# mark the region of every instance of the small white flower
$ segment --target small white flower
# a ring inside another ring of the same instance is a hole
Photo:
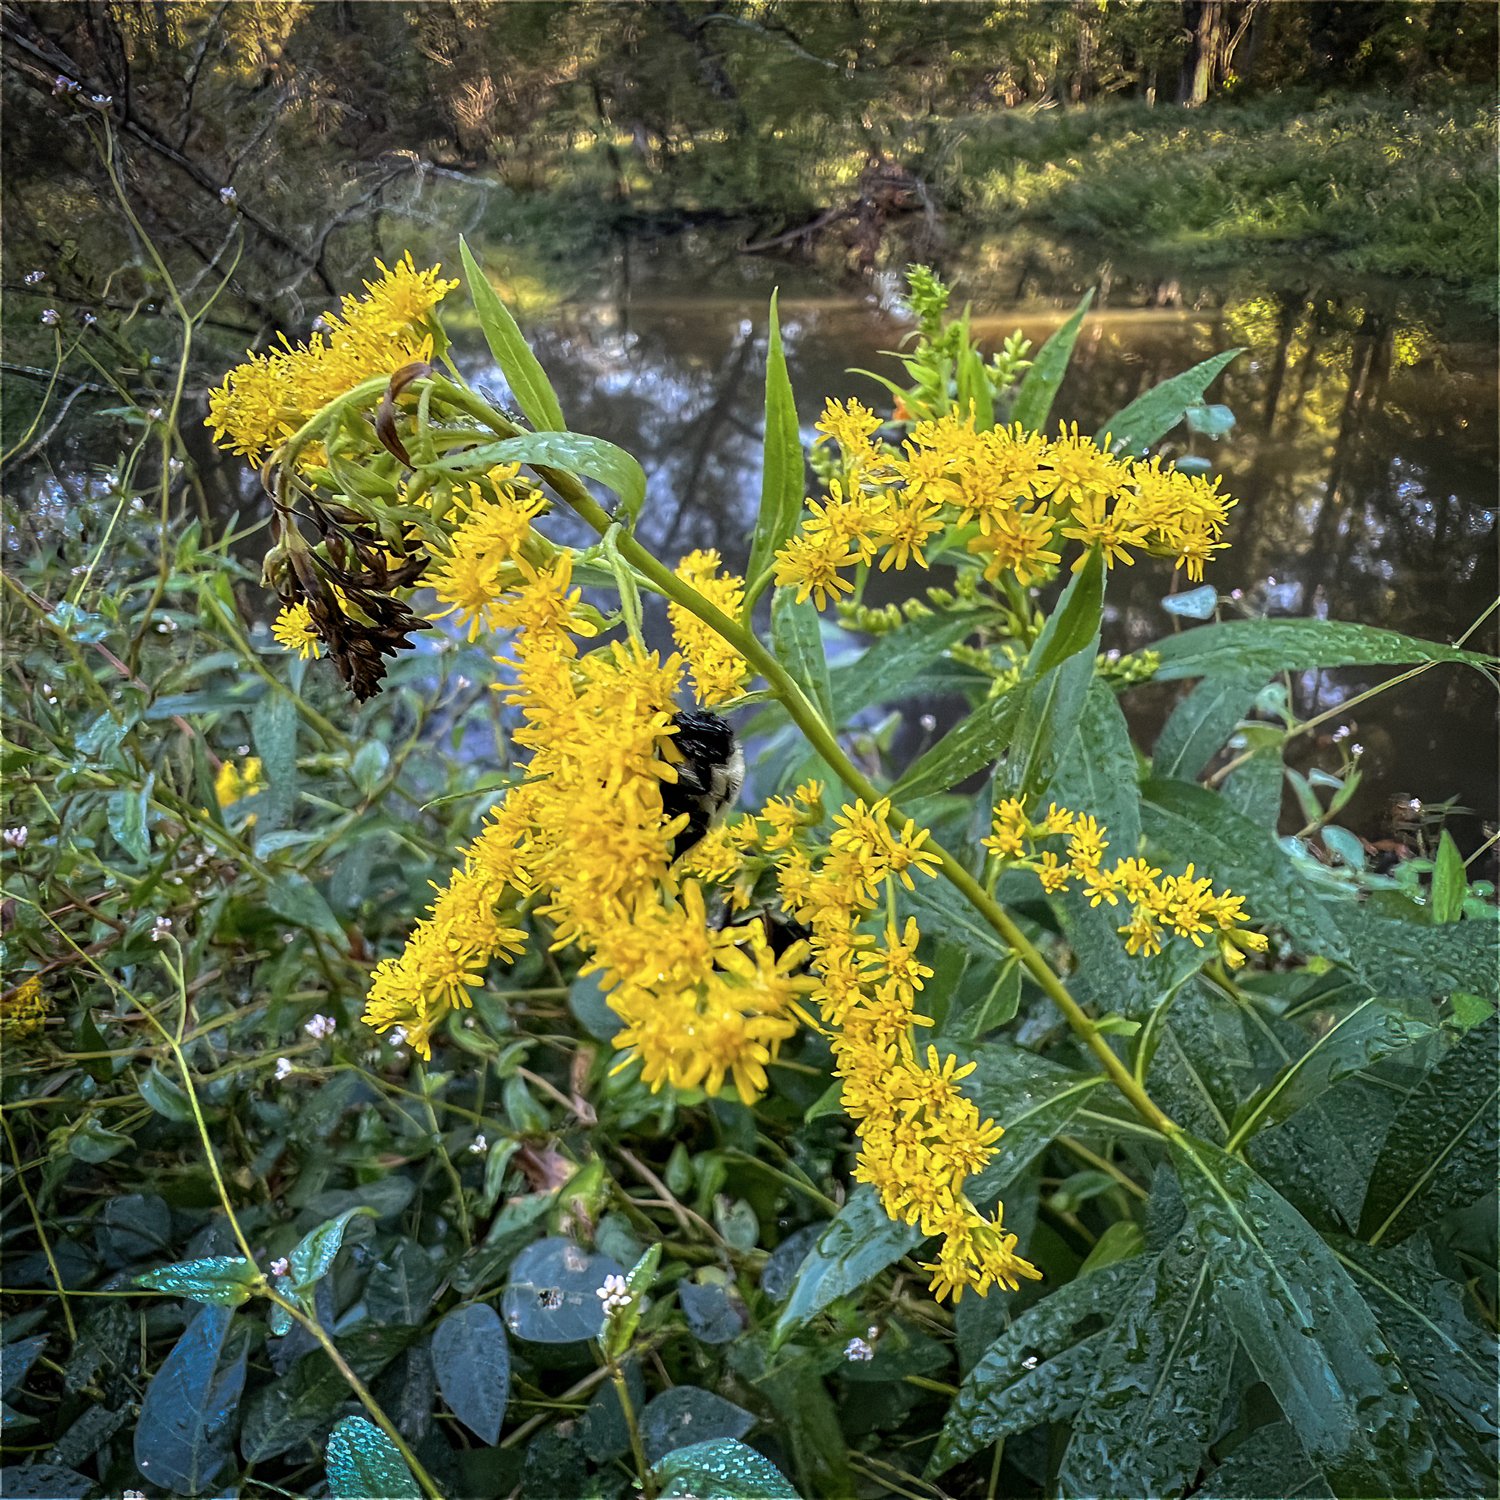
[[[219,196],[222,203],[227,206],[232,205],[237,202],[238,195],[236,189],[231,185],[226,185],[219,190]]]
[[[871,1344],[861,1337],[854,1337],[849,1341],[844,1350],[844,1356],[847,1361],[854,1362],[868,1362],[874,1358],[874,1350]]]
[[[46,277],[46,271],[39,269],[33,269],[25,274],[23,281],[26,286],[35,286],[40,284]]]
[[[53,96],[66,95],[72,95],[81,92],[81,87],[77,82],[62,75],[57,75],[54,80],[52,90]]]
[[[471,680],[466,675],[458,674],[455,679],[456,686],[458,690],[464,690],[472,686]]]
[[[622,1275],[610,1274],[605,1280],[602,1286],[595,1291],[601,1301],[605,1315],[610,1316],[628,1307],[633,1299],[626,1280]]]
[[[920,716],[919,723],[922,730],[929,733],[935,730],[938,722],[936,716],[930,713],[925,713]]]
[[[91,328],[97,325],[98,321],[97,315],[91,311],[85,311],[82,315],[81,320],[83,325],[87,328]]]
[[[151,931],[148,935],[153,942],[158,942],[171,933],[173,924],[171,918],[164,916],[157,916],[154,921]]]
[[[44,326],[54,327],[59,325],[61,321],[61,313],[55,308],[45,308],[40,315],[40,321]]]
[[[490,1146],[485,1135],[481,1133],[476,1135],[468,1147],[469,1154],[480,1155],[486,1154]]]
[[[271,1263],[270,1270],[272,1275],[278,1277],[286,1277],[289,1273],[289,1260],[285,1257],[281,1257]]]
[[[320,1013],[315,1015],[304,1024],[303,1030],[310,1038],[320,1041],[332,1036],[338,1027],[334,1018]]]
[[[147,1500],[146,1493],[138,1490],[126,1490],[123,1495],[123,1500]]]
[[[388,1044],[394,1049],[398,1049],[404,1046],[407,1040],[407,1030],[403,1027],[398,1025],[391,1028],[387,1035]]]
[[[1028,1370],[1035,1369],[1038,1365],[1039,1361],[1037,1356],[1031,1355],[1022,1360],[1021,1367]]]
[[[1356,742],[1350,746],[1352,756],[1357,758],[1365,752],[1362,743]]]
[[[277,1058],[274,1077],[279,1081],[283,1081],[292,1075],[295,1066],[290,1059],[284,1056]]]
[[[103,94],[95,94],[90,97],[90,103],[101,109],[106,109],[112,105],[113,99],[111,95]]]
[[[29,828],[24,825],[4,829],[3,833],[0,837],[6,846],[17,849],[22,849],[26,847],[29,836]]]
[[[1340,725],[1333,733],[1331,737],[1335,743],[1341,742],[1350,736],[1351,731],[1349,725]]]

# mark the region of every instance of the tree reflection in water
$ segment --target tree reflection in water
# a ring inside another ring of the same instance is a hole
[[[1448,640],[1460,635],[1497,595],[1494,352],[1468,310],[1428,304],[1391,285],[1330,289],[1311,270],[1289,284],[1248,268],[1202,286],[1184,277],[1128,275],[1086,246],[1048,248],[1034,244],[1004,260],[989,246],[959,247],[953,258],[961,295],[975,299],[977,324],[995,345],[1017,324],[1039,344],[1090,284],[1102,287],[1055,408],[1090,429],[1152,385],[1231,344],[1247,350],[1209,395],[1234,409],[1238,426],[1221,442],[1174,433],[1167,447],[1208,457],[1240,502],[1214,582],[1247,613],[1327,616]],[[880,367],[907,328],[876,296],[839,295],[803,268],[747,262],[703,232],[614,255],[559,308],[534,312],[528,324],[573,425],[630,447],[643,461],[653,489],[644,529],[666,551],[713,545],[741,565],[759,492],[759,448],[767,297],[778,282],[789,363],[806,436],[826,394],[884,399],[878,387],[849,369]],[[1431,802],[1454,796],[1484,819],[1494,818],[1494,695],[1475,673],[1436,670],[1352,713],[1354,737],[1364,745],[1366,779],[1348,821],[1375,835],[1391,798],[1406,794]],[[1173,628],[1160,597],[1182,585],[1164,564],[1151,562],[1112,575],[1110,645],[1138,649]],[[1306,674],[1292,686],[1302,716],[1325,710],[1390,674],[1352,669]],[[1164,688],[1133,695],[1148,736],[1173,700]],[[1319,763],[1319,745],[1299,741],[1293,763]],[[485,358],[477,332],[462,349],[469,364]],[[1475,638],[1494,649],[1493,620]],[[911,704],[912,716],[942,704]],[[503,268],[503,246],[489,260]]]

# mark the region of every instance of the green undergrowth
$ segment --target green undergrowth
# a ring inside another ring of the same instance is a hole
[[[1037,115],[1014,114],[952,125],[962,135],[944,164],[943,195],[983,221],[1035,223],[1062,230],[1109,236],[1116,244],[1171,253],[1199,265],[1221,265],[1269,251],[1324,254],[1352,273],[1433,276],[1463,287],[1476,301],[1493,297],[1496,248],[1495,111],[1485,95],[1468,91],[1437,107],[1371,95],[1333,102],[1276,98],[1218,105],[1196,113],[1134,104]]]

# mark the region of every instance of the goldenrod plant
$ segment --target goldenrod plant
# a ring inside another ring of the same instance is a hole
[[[571,429],[550,381],[466,245],[462,284],[509,395],[498,402],[454,353],[461,281],[401,255],[297,340],[252,353],[211,392],[210,429],[258,478],[269,628],[250,628],[243,557],[189,527],[160,566],[124,520],[120,556],[60,541],[74,597],[46,596],[47,564],[6,585],[26,702],[7,722],[4,1145],[23,1258],[7,1260],[6,1395],[28,1449],[15,1493],[220,1492],[438,1495],[835,1497],[889,1493],[1480,1495],[1494,1472],[1492,1191],[1495,908],[1448,834],[1393,876],[1336,856],[1355,752],[1326,805],[1293,778],[1307,827],[1278,837],[1286,748],[1320,725],[1262,690],[1280,673],[1351,664],[1495,671],[1483,654],[1348,623],[1216,618],[1126,655],[1102,648],[1110,577],[1129,566],[1201,596],[1234,532],[1234,499],[1163,440],[1203,404],[1231,349],[1145,393],[1091,434],[1052,411],[1088,301],[1038,350],[1017,335],[987,357],[931,270],[909,273],[918,335],[870,399],[828,400],[805,452],[773,301],[767,326],[763,490],[750,534],[673,557],[652,549],[647,477],[623,448]],[[1141,684],[1191,682],[1146,757],[1121,706]],[[913,748],[895,733],[916,691],[961,706]]]

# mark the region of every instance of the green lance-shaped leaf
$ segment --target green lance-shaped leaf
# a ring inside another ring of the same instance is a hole
[[[1026,674],[1037,679],[1070,657],[1095,643],[1100,632],[1106,571],[1101,549],[1093,548],[1068,583],[1031,650],[1026,665]]]
[[[1007,749],[1023,706],[1022,685],[1018,685],[980,704],[908,768],[892,790],[893,797],[900,802],[945,790],[993,761]]]
[[[1432,925],[1423,920],[1425,912],[1406,903],[1388,908],[1366,903],[1345,902],[1334,907],[1350,953],[1349,966],[1370,989],[1388,997],[1432,1001],[1460,991],[1494,995],[1500,975],[1500,929],[1493,918]]]
[[[885,1212],[872,1186],[862,1185],[853,1192],[804,1259],[776,1331],[782,1336],[839,1298],[859,1290],[883,1270],[921,1243],[923,1236],[918,1228],[893,1221]]]
[[[1307,953],[1346,961],[1350,947],[1342,925],[1285,853],[1220,797],[1203,788],[1174,780],[1156,779],[1142,785],[1142,814],[1145,836],[1162,857],[1183,865],[1192,861],[1200,872],[1211,875],[1217,884],[1244,896],[1250,921],[1281,926]]]
[[[1308,619],[1269,619],[1208,624],[1167,636],[1148,647],[1162,658],[1154,679],[1161,681],[1190,677],[1254,671],[1266,681],[1281,672],[1361,665],[1405,666],[1449,662],[1481,666],[1492,660],[1481,654],[1364,625]]]
[[[1139,452],[1157,442],[1182,421],[1190,408],[1198,406],[1207,387],[1244,350],[1237,347],[1220,353],[1163,382],[1134,400],[1102,426],[1095,438],[1102,445],[1108,440],[1111,452]]]
[[[770,567],[776,552],[796,530],[804,499],[804,464],[799,424],[779,326],[778,293],[772,292],[766,376],[761,499],[753,536],[747,575],[752,584]]]
[[[1226,1319],[1314,1461],[1337,1494],[1425,1495],[1432,1492],[1433,1450],[1425,1422],[1407,1378],[1364,1299],[1329,1248],[1300,1216],[1247,1166],[1205,1142],[1180,1134],[1170,1142],[1191,1225],[1209,1261],[1215,1292]]]
[[[910,621],[876,640],[855,660],[832,668],[830,673],[833,701],[838,724],[844,724],[853,713],[874,703],[889,704],[915,679],[920,689],[920,673],[976,628],[975,614],[935,614]]]
[[[659,1494],[665,1499],[694,1497],[698,1500],[801,1500],[796,1490],[769,1460],[742,1442],[720,1438],[682,1448],[668,1454],[654,1469]]]
[[[1060,1473],[1060,1492],[1071,1495],[1167,1495],[1186,1489],[1202,1467],[1209,1442],[1214,1439],[1234,1353],[1234,1340],[1225,1338],[1217,1311],[1208,1259],[1195,1247],[1185,1250],[1172,1243],[1147,1268],[1096,1349],[1094,1383],[1071,1422],[1071,1435]]]
[[[1327,1481],[1304,1452],[1292,1427],[1287,1422],[1270,1422],[1252,1431],[1208,1477],[1204,1487],[1194,1492],[1196,1500],[1245,1500],[1249,1497],[1277,1496],[1284,1500],[1334,1500]]]
[[[1346,1010],[1270,1083],[1252,1095],[1236,1113],[1227,1149],[1235,1150],[1258,1129],[1285,1118],[1310,1103],[1335,1083],[1390,1055],[1414,1046],[1434,1033],[1435,1024],[1405,1015],[1399,1006],[1371,996]]]
[[[1091,812],[1107,830],[1112,850],[1122,857],[1137,850],[1140,831],[1140,805],[1138,764],[1126,721],[1117,697],[1104,681],[1092,681],[1074,731],[1062,748],[1048,793],[1063,807]]]
[[[315,1283],[330,1270],[341,1248],[349,1224],[355,1217],[376,1217],[375,1209],[364,1206],[349,1209],[312,1230],[296,1246],[289,1257],[289,1278],[294,1289],[300,1293],[311,1290]]]
[[[1208,676],[1173,709],[1154,747],[1152,767],[1154,775],[1191,781],[1196,779],[1250,710],[1266,678],[1253,668],[1246,670]]]
[[[1096,548],[1068,584],[1031,651],[1020,682],[1007,691],[979,705],[905,772],[892,791],[895,799],[906,800],[945,790],[1009,751],[1014,769],[1006,776],[1015,791],[1036,790],[1045,780],[1054,751],[1065,744],[1082,711],[1092,670],[1072,660],[1097,645],[1102,609],[1105,564]]]
[[[349,1416],[337,1424],[330,1436],[326,1458],[329,1493],[337,1500],[421,1500],[421,1492],[413,1475],[396,1447],[383,1432],[364,1416]]]
[[[439,1389],[453,1414],[486,1444],[497,1444],[508,1398],[510,1374],[510,1351],[503,1324],[498,1313],[486,1303],[467,1303],[452,1310],[439,1323],[432,1337],[432,1357]]]
[[[832,693],[821,631],[820,617],[811,600],[796,601],[794,591],[778,588],[773,599],[772,614],[772,644],[777,658],[827,720],[833,719]]]
[[[463,473],[484,470],[499,464],[520,463],[540,468],[554,468],[593,479],[611,488],[620,497],[615,517],[633,522],[645,500],[646,478],[640,464],[631,454],[604,439],[570,432],[533,432],[481,445],[424,467],[424,472]]]
[[[541,365],[525,340],[515,320],[495,291],[461,236],[460,253],[472,300],[488,345],[520,408],[533,427],[541,430],[564,431],[567,425],[555,392]]]
[[[1482,1495],[1493,1488],[1496,1463],[1496,1371],[1500,1361],[1500,1341],[1467,1310],[1468,1290],[1437,1273],[1427,1252],[1412,1256],[1402,1249],[1373,1248],[1358,1241],[1338,1239],[1332,1243],[1336,1254],[1362,1292],[1413,1383],[1434,1437],[1445,1495]]]
[[[1431,888],[1430,905],[1433,921],[1438,924],[1450,924],[1458,921],[1462,915],[1467,886],[1464,860],[1446,827],[1441,833],[1438,851],[1435,857]]]
[[[242,1257],[218,1256],[182,1262],[138,1275],[134,1279],[137,1286],[187,1298],[200,1302],[232,1307],[244,1302],[253,1294],[260,1275],[257,1266]]]
[[[106,802],[108,827],[117,844],[138,863],[145,864],[150,861],[150,842],[148,829],[149,805],[155,775],[148,773],[140,787],[119,790],[110,794]]]
[[[209,1303],[196,1315],[154,1375],[142,1402],[133,1442],[136,1465],[153,1488],[195,1496],[209,1488],[232,1456],[235,1419],[245,1379],[249,1329],[235,1327],[231,1308]]]
[[[1040,432],[1047,423],[1056,394],[1066,373],[1081,325],[1094,297],[1094,291],[1090,288],[1072,315],[1046,340],[1032,365],[1023,378],[1010,414],[1011,421],[1018,423],[1028,432]]]
[[[1495,1188],[1497,1154],[1496,1103],[1500,1087],[1494,1063],[1500,1024],[1494,1018],[1469,1030],[1438,1059],[1403,1103],[1385,1137],[1361,1215],[1360,1235],[1373,1241],[1397,1242],[1451,1209],[1474,1201]]]
[[[1116,1316],[1122,1300],[1142,1275],[1143,1262],[1133,1258],[1086,1274],[1055,1290],[1021,1315],[989,1347],[964,1380],[952,1404],[926,1475],[932,1479],[984,1446],[1074,1410],[1091,1386],[1095,1354],[1102,1336],[1097,1330]]]

